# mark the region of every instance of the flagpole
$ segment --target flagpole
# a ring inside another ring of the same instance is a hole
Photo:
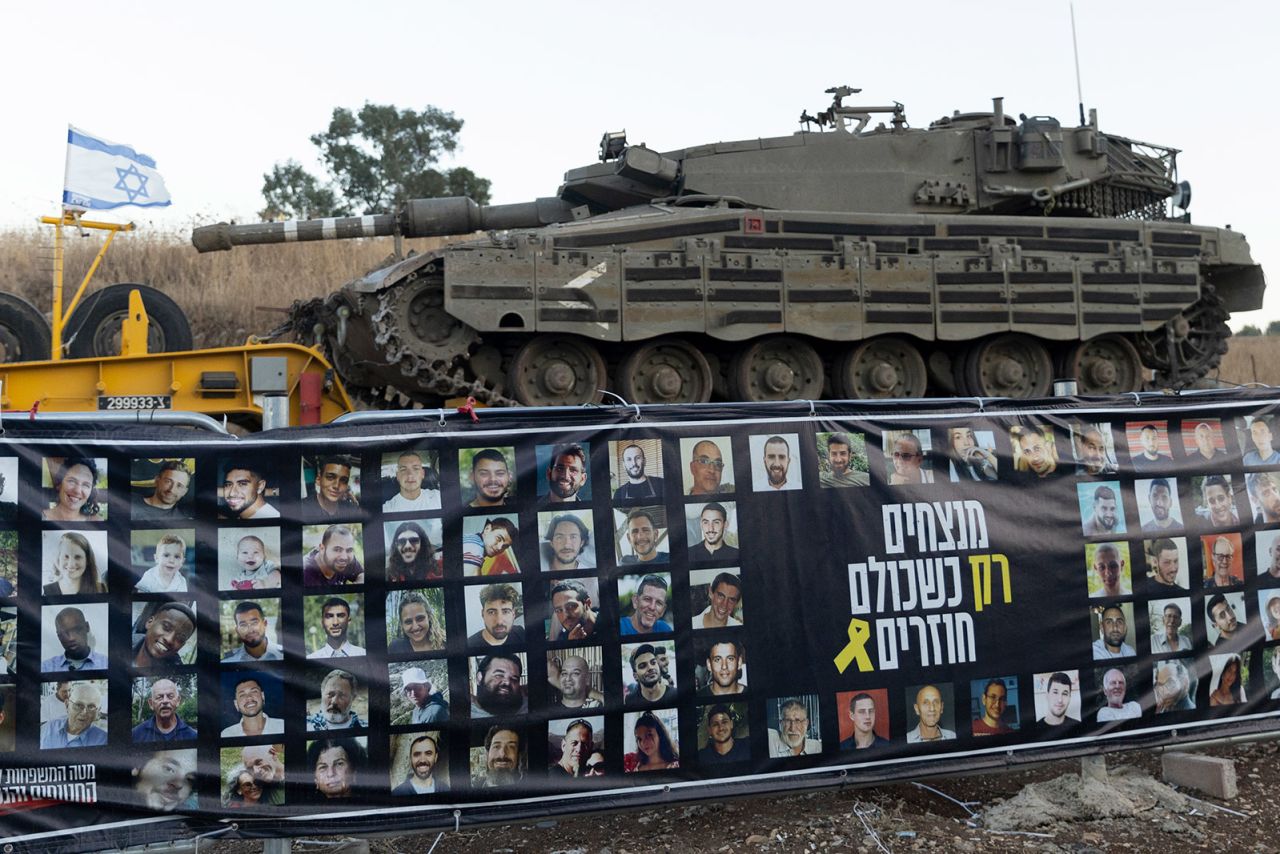
[[[62,313],[64,264],[62,227],[67,215],[67,208],[65,202],[65,194],[69,173],[71,151],[70,146],[71,126],[68,124],[68,143],[64,157],[64,196],[61,206],[61,214],[54,226],[55,230],[54,243],[54,283],[51,313],[51,360],[61,360],[63,356],[62,338],[63,326],[63,317]]]

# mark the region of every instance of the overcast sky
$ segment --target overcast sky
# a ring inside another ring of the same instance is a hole
[[[954,111],[988,110],[992,96],[1004,96],[1007,113],[1050,114],[1073,126],[1078,105],[1067,0],[963,2],[730,2],[559,3],[279,2],[115,2],[110,4],[0,3],[0,78],[6,81],[0,228],[26,227],[39,215],[57,214],[68,123],[154,156],[175,202],[167,211],[120,208],[117,217],[172,230],[221,219],[254,220],[264,176],[275,163],[292,157],[319,171],[308,136],[325,128],[334,106],[357,108],[366,101],[419,109],[430,103],[466,121],[454,161],[492,180],[493,202],[508,203],[554,194],[565,169],[595,161],[602,132],[626,129],[629,140],[660,149],[793,132],[800,112],[827,107],[826,87],[843,83],[865,90],[852,103],[902,102],[914,127]],[[1140,2],[1077,0],[1075,7],[1085,105],[1097,108],[1101,130],[1179,148],[1180,177],[1192,182],[1192,222],[1231,227],[1246,234],[1273,282],[1280,281],[1279,118],[1272,100],[1280,75],[1275,43],[1280,15],[1273,5],[1240,0]],[[1234,317],[1232,327],[1280,318],[1280,287],[1275,287],[1263,311]]]

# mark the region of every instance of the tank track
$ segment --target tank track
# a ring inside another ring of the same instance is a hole
[[[293,304],[290,321],[280,329],[323,350],[340,374],[350,395],[365,407],[384,409],[431,408],[448,399],[472,397],[489,406],[519,406],[519,402],[504,393],[505,368],[511,360],[512,348],[502,335],[488,343],[474,330],[449,317],[443,308],[444,280],[441,259],[386,285],[374,293],[359,293],[349,286],[327,297]],[[1200,300],[1156,331],[1132,336],[1143,364],[1156,370],[1150,388],[1186,388],[1208,376],[1221,362],[1231,332],[1225,321],[1230,315],[1211,284],[1205,282]],[[488,374],[478,372],[470,357],[484,344],[496,354]],[[625,354],[620,347],[608,347],[606,355],[611,375]],[[729,396],[717,370],[716,398]],[[725,342],[709,342],[708,355]],[[931,383],[938,393],[949,394],[954,392]]]

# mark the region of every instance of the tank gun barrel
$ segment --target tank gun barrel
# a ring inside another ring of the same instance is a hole
[[[385,236],[398,233],[411,238],[467,234],[475,231],[538,227],[573,220],[572,205],[558,198],[541,198],[528,202],[500,205],[480,205],[467,196],[409,200],[397,214],[383,214],[244,224],[219,223],[194,229],[191,242],[199,252],[222,251],[240,245],[263,244]]]

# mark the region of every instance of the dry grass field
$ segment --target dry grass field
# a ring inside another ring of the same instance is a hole
[[[231,251],[199,255],[184,235],[137,232],[117,235],[90,287],[124,282],[149,284],[168,294],[185,310],[191,322],[196,348],[240,344],[248,335],[264,333],[281,323],[284,310],[295,300],[321,296],[373,268],[392,253],[392,238],[383,238],[238,248]],[[52,291],[53,227],[44,227],[40,230],[0,232],[0,291],[19,294],[48,315]],[[65,229],[65,286],[69,300],[102,243],[103,233],[90,231],[83,238],[73,229]],[[423,251],[439,244],[435,240],[408,240],[405,247]]]
[[[248,335],[265,333],[279,324],[292,301],[324,295],[376,266],[392,254],[392,239],[384,238],[248,247],[203,255],[196,252],[185,235],[138,231],[117,237],[94,280],[97,285],[121,282],[147,283],[169,294],[189,315],[197,348],[240,344]],[[0,232],[0,290],[23,296],[47,314],[52,290],[52,228],[38,230]],[[1234,338],[1217,377],[1231,383],[1258,382],[1280,386],[1280,337]],[[101,243],[101,232],[88,232],[87,238],[67,229],[66,280],[68,289],[76,287]],[[406,249],[425,251],[438,247],[442,240],[406,240]]]

